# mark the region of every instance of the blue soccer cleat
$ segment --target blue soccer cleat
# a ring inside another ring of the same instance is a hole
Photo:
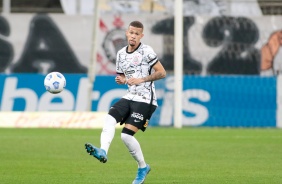
[[[151,169],[149,165],[147,164],[145,168],[138,168],[137,175],[135,179],[132,184],[143,184],[145,180],[148,173],[149,173]]]
[[[98,148],[94,146],[89,143],[87,143],[85,144],[85,148],[87,152],[87,154],[88,152],[90,156],[91,155],[98,159],[100,162],[105,163],[107,162],[107,156],[105,150]]]

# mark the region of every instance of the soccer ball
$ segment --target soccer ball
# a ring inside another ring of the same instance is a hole
[[[44,85],[47,91],[53,94],[56,94],[61,92],[66,86],[66,81],[64,75],[58,72],[52,72],[48,74],[47,74],[44,80]]]

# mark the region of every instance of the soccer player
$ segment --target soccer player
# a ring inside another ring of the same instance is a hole
[[[121,124],[125,123],[123,130],[122,128],[121,138],[133,158],[137,161],[138,167],[137,175],[133,183],[135,184],[144,183],[145,179],[151,168],[145,161],[140,145],[134,135],[138,130],[145,131],[150,118],[157,106],[157,101],[155,90],[154,81],[166,77],[166,72],[153,49],[149,46],[141,43],[141,38],[144,36],[143,31],[143,24],[137,20],[130,23],[126,33],[128,44],[127,46],[118,51],[116,61],[116,68],[117,76],[114,80],[119,84],[128,84],[128,92],[118,101],[111,107],[106,117],[100,139],[100,149],[89,143],[85,143],[85,148],[88,153],[96,158],[103,163],[107,162],[107,153],[115,133],[115,127],[117,123]]]

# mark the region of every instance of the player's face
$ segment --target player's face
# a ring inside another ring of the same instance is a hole
[[[128,45],[134,48],[135,48],[139,45],[140,41],[143,36],[143,30],[142,28],[132,27],[134,26],[129,26],[128,30],[126,32],[127,39],[128,43]]]

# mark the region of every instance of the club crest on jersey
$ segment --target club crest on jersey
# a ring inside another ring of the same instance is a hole
[[[138,58],[141,58],[137,55],[136,55],[133,57],[132,64],[137,65],[139,65],[141,62],[142,61]]]

